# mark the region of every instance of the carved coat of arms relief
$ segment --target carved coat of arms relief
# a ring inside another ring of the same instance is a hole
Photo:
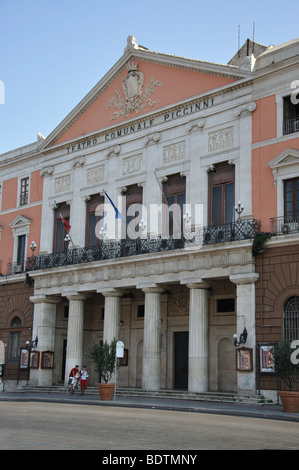
[[[155,91],[157,87],[163,85],[159,80],[155,80],[153,76],[143,90],[144,80],[144,74],[138,70],[138,64],[132,60],[127,65],[128,74],[122,79],[122,86],[124,97],[116,89],[115,96],[107,103],[107,109],[112,107],[115,108],[111,120],[117,119],[120,116],[129,116],[134,110],[137,114],[140,112],[148,105],[151,107],[158,103],[160,99],[152,100],[151,96]]]

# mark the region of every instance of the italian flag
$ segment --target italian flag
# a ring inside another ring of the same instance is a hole
[[[70,231],[71,227],[69,223],[64,219],[59,208],[59,206],[56,202],[55,205],[56,203],[56,208],[59,214],[65,228],[68,232]]]

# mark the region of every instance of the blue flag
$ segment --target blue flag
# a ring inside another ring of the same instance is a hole
[[[106,195],[115,211],[115,217],[118,218],[122,219],[126,224],[126,222],[124,218],[113,202],[106,192],[104,190],[105,195]]]

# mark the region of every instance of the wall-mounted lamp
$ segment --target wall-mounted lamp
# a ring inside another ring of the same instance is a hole
[[[242,201],[238,201],[238,203],[234,208],[236,212],[238,215],[238,221],[240,218],[240,216],[243,211],[245,206],[240,202]]]
[[[141,233],[142,238],[146,229],[146,224],[144,220],[145,219],[141,219],[141,221],[139,223],[139,228],[141,232]]]
[[[190,227],[189,226],[191,219],[191,214],[187,209],[186,212],[183,216],[183,218],[185,222],[186,227]]]
[[[32,241],[30,247],[32,251],[33,256],[34,254],[34,252],[37,246],[38,245],[34,242],[36,241]]]
[[[26,344],[26,349],[36,348],[38,343],[38,338],[36,335],[36,338],[30,342],[28,339],[25,344]]]
[[[235,347],[239,347],[241,344],[245,344],[247,339],[248,333],[246,327],[244,327],[242,334],[241,333],[238,341],[237,337],[238,339],[238,335],[236,333],[233,335],[234,341],[234,345]]]
[[[104,227],[102,226],[99,231],[99,239],[103,241],[106,237],[106,231]]]

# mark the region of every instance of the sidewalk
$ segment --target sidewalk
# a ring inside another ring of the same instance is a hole
[[[58,393],[18,392],[4,392],[0,392],[0,403],[8,401],[11,402],[15,401],[22,402],[35,402],[73,404],[81,404],[95,406],[106,406],[155,409],[165,410],[169,410],[185,412],[206,413],[259,418],[287,421],[299,422],[299,413],[284,413],[280,405],[252,405],[235,403],[231,404],[210,402],[202,401],[158,398],[138,397],[128,397],[118,396],[112,401],[102,401],[95,395],[88,395],[80,396],[80,394],[76,394],[69,396],[62,392]]]

